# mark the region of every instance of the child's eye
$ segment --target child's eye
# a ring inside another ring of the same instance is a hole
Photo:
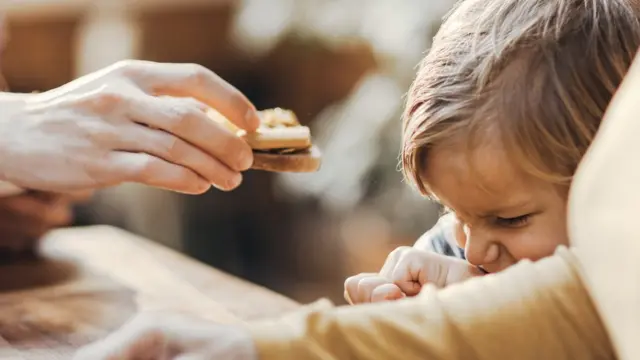
[[[496,221],[497,225],[507,227],[517,227],[522,226],[527,224],[529,219],[530,219],[531,214],[526,214],[528,215],[517,216],[519,217],[505,218],[499,218],[501,217],[496,218]]]

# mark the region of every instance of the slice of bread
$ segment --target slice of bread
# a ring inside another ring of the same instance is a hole
[[[300,124],[296,116],[292,111],[279,108],[258,111],[262,123],[255,132],[248,133],[236,126],[215,110],[208,112],[211,118],[246,141],[254,151],[254,162],[251,169],[276,172],[314,172],[320,169],[321,161],[321,151],[312,144],[310,129]]]

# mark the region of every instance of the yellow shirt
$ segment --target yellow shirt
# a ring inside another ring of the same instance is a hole
[[[615,359],[614,351],[580,276],[580,263],[574,254],[565,248],[560,248],[554,256],[536,263],[525,261],[501,273],[474,279],[439,290],[427,286],[418,297],[393,302],[334,308],[326,302],[321,302],[305,310],[276,321],[252,325],[252,330],[261,360],[344,359],[461,359],[469,360],[526,359]]]

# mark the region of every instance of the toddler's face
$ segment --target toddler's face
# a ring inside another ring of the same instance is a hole
[[[426,178],[433,194],[440,202],[454,213],[461,224],[459,233],[457,237],[460,247],[464,248],[469,263],[480,266],[490,273],[500,271],[522,259],[537,260],[552,254],[558,245],[569,243],[566,228],[566,196],[561,193],[556,186],[527,176],[511,164],[501,147],[488,145],[474,151],[471,161],[475,167],[475,172],[470,169],[468,159],[464,152],[454,148],[437,148],[429,155]]]

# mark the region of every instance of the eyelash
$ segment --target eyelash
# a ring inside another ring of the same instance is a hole
[[[528,215],[517,216],[519,217],[507,218],[496,218],[496,222],[499,226],[510,227],[518,227],[523,226],[527,224],[531,216],[530,214],[526,214]]]

